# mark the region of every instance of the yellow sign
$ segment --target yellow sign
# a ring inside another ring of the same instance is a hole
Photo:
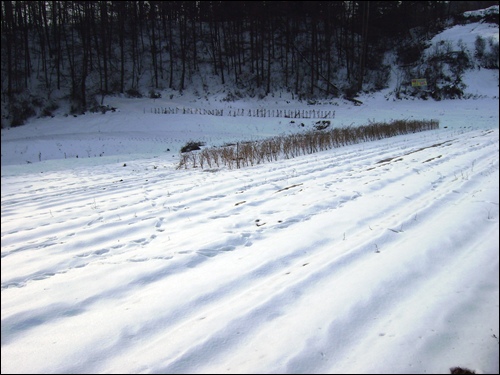
[[[427,86],[427,82],[426,79],[411,79],[412,87],[414,87]]]

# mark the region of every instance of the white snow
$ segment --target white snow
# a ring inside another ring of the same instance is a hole
[[[2,130],[1,227],[1,373],[448,373],[452,366],[466,367],[479,373],[499,373],[499,116],[498,71],[482,69],[468,72],[465,79],[474,100],[386,100],[384,92],[360,98],[361,106],[340,99],[309,105],[277,97],[254,101],[224,102],[219,97],[199,98],[188,95],[157,99],[106,98],[105,104],[119,108],[116,112],[33,120],[25,126]],[[271,117],[229,116],[229,110],[265,109],[334,111],[333,126],[354,126],[397,119],[438,119],[440,129],[347,146],[304,156],[237,169],[177,169],[180,147],[190,140],[205,142],[207,147],[238,141],[259,139],[311,129],[316,120]],[[224,109],[224,116],[150,113],[152,108]],[[478,23],[446,30],[446,38],[455,42]]]

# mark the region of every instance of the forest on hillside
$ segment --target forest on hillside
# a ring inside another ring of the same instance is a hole
[[[1,83],[2,127],[20,125],[33,115],[49,115],[57,108],[59,100],[68,100],[73,114],[98,109],[106,95],[121,94],[132,97],[159,97],[162,90],[169,89],[180,92],[189,89],[202,95],[208,93],[215,84],[229,87],[228,100],[251,96],[264,96],[283,90],[293,93],[299,100],[343,96],[352,99],[357,93],[375,91],[386,87],[392,63],[412,70],[427,46],[425,42],[443,28],[450,19],[461,23],[460,14],[468,10],[487,8],[499,2],[491,1],[199,1],[1,1]],[[467,58],[450,46],[443,54],[461,64],[457,72],[467,67]],[[498,42],[495,56],[489,64],[498,70]],[[394,60],[386,61],[387,51],[395,51]],[[498,13],[489,21],[498,23]],[[460,95],[452,90],[445,95]]]

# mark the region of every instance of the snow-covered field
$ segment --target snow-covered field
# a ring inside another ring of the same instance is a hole
[[[2,129],[1,230],[1,372],[8,373],[446,373],[456,365],[482,373],[499,373],[499,119],[498,72],[481,69],[466,76],[470,93],[479,94],[477,99],[436,101],[385,100],[384,93],[363,97],[361,107],[342,100],[307,105],[276,97],[258,101],[230,102],[185,96],[153,100],[110,98],[105,103],[117,108],[116,112],[35,120],[20,128]],[[353,126],[396,119],[437,119],[440,129],[347,146],[304,156],[238,169],[177,169],[180,147],[190,140],[205,142],[207,147],[292,133],[312,128],[316,120],[271,117],[153,114],[150,108],[177,108],[215,109],[263,109],[335,111],[330,118],[334,126]]]

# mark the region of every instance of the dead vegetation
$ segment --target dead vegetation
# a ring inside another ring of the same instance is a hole
[[[215,168],[226,167],[230,169],[252,166],[281,159],[287,159],[310,154],[334,148],[406,134],[439,128],[439,120],[396,120],[389,123],[383,122],[356,127],[348,127],[305,131],[307,132],[297,134],[278,136],[254,142],[240,142],[219,147],[211,147],[181,153],[178,169],[186,168]]]

